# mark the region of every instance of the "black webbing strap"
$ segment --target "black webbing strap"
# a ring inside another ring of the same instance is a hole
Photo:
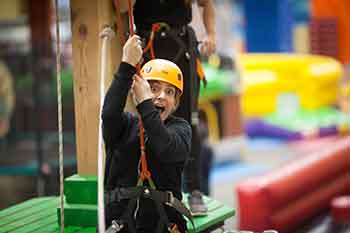
[[[137,202],[141,197],[148,198],[153,200],[157,208],[160,217],[160,221],[158,221],[157,229],[156,233],[161,233],[164,227],[169,227],[169,221],[163,204],[167,205],[173,208],[188,219],[191,223],[195,230],[195,226],[190,212],[184,204],[179,200],[173,196],[172,192],[168,191],[162,191],[151,189],[147,187],[143,187],[137,186],[138,187],[120,188],[116,188],[113,190],[105,193],[106,204],[111,202],[124,200],[129,198],[129,202],[125,211],[121,218],[123,220],[127,222],[129,233],[136,233],[135,225],[133,218],[134,212]]]
[[[177,64],[177,63],[180,58],[185,52],[186,46],[179,36],[175,31],[169,30],[167,33],[175,40],[179,47],[178,51],[176,55],[172,60],[173,62]]]
[[[136,229],[134,220],[133,215],[134,217],[134,211],[136,207],[137,201],[140,199],[138,198],[133,198],[129,200],[127,207],[124,213],[120,219],[126,221],[128,228],[128,232],[132,233],[136,233]]]
[[[155,32],[156,35],[162,37],[167,36],[167,35],[173,39],[178,45],[177,53],[176,54],[171,60],[169,57],[169,60],[174,61],[172,62],[177,63],[180,58],[185,54],[186,50],[186,45],[180,37],[186,34],[186,27],[188,26],[175,27],[171,27],[167,24],[163,22],[160,22],[161,27],[160,30]],[[148,41],[150,38],[151,30],[140,30],[138,33],[145,39]],[[158,58],[155,54],[155,58]],[[146,51],[149,52],[149,51],[150,50]],[[153,59],[152,56],[151,59]]]
[[[198,117],[197,110],[194,106],[194,101],[198,101],[197,99],[198,97],[196,92],[199,87],[195,85],[197,85],[195,81],[194,81],[197,76],[196,61],[196,51],[198,44],[197,40],[196,39],[195,33],[191,27],[187,25],[186,30],[188,41],[188,45],[189,59],[188,57],[189,63],[189,68],[190,72],[189,83],[191,92],[190,103],[190,109],[191,115],[190,122],[192,126],[194,125],[198,126]],[[194,114],[194,110],[195,112],[196,110],[195,115]]]
[[[139,198],[143,193],[144,191],[144,187],[134,186],[136,187],[121,188],[117,188],[105,192],[105,200],[106,204],[112,203],[116,201],[118,202],[122,200],[129,199]]]
[[[154,201],[155,204],[158,211],[160,220],[158,222],[156,230],[156,233],[162,233],[164,228],[170,229],[168,228],[170,223],[168,218],[163,204],[157,201]]]
[[[160,203],[165,204],[172,207],[178,211],[176,212],[178,212],[187,218],[191,223],[194,229],[195,229],[195,227],[192,216],[190,212],[186,206],[179,200],[175,197],[173,196],[172,192],[168,191],[150,190],[150,194],[148,196],[144,195],[144,196],[149,198],[155,201],[155,203]]]

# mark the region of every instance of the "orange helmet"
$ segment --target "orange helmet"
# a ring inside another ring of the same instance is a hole
[[[163,59],[153,59],[144,64],[140,72],[141,76],[147,80],[156,80],[165,82],[170,84],[174,86],[179,90],[182,95],[183,91],[183,76],[181,71],[179,67],[174,63],[170,61]]]

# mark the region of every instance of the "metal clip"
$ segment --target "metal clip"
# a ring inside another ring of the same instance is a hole
[[[172,192],[170,191],[166,191],[167,197],[167,201],[164,203],[170,206],[172,206],[174,202],[174,197]]]
[[[144,188],[144,193],[146,196],[150,195],[150,190],[146,188],[145,190]]]
[[[124,228],[124,226],[121,222],[120,225],[117,221],[113,220],[111,226],[107,229],[106,233],[116,233],[120,231]]]

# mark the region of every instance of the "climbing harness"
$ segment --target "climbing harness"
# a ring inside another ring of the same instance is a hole
[[[170,27],[167,23],[163,22],[152,23],[151,30],[149,31],[140,31],[140,32],[144,37],[148,37],[148,41],[147,44],[143,50],[144,54],[148,52],[149,51],[151,60],[156,58],[156,57],[154,49],[154,41],[157,33],[160,33],[161,37],[169,36],[175,41],[179,48],[176,54],[172,60],[176,64],[180,58],[185,54],[188,59],[189,55],[185,53],[186,49],[186,45],[185,44],[179,37],[180,36],[184,36],[186,33],[186,27],[184,26],[178,28],[174,28]]]
[[[117,201],[129,200],[126,210],[120,219],[120,220],[112,222],[112,226],[109,228],[120,229],[113,232],[117,232],[124,228],[126,223],[130,232],[136,232],[133,222],[133,213],[138,201],[141,197],[153,200],[154,204],[155,204],[160,216],[160,220],[157,227],[156,233],[162,233],[165,226],[170,232],[174,232],[169,229],[176,229],[173,224],[169,223],[163,204],[174,208],[180,213],[190,220],[193,225],[191,213],[182,202],[173,196],[172,192],[168,191],[159,191],[154,188],[150,187],[145,187],[141,184],[140,186],[139,183],[136,187],[120,188],[116,188],[108,193],[105,198],[106,203],[111,203]]]

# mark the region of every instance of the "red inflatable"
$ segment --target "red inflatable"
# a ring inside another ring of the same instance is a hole
[[[343,222],[350,223],[350,195],[346,195],[348,196],[342,196],[333,198],[332,202],[331,203],[331,212],[333,219],[337,222]]]
[[[245,230],[262,231],[265,229],[274,229],[279,231],[279,233],[289,233],[308,220],[329,207],[332,198],[341,195],[350,194],[350,137],[337,140],[328,147],[320,149],[320,151],[308,154],[289,163],[265,175],[257,177],[250,178],[238,184],[236,188],[238,203],[238,207],[239,229]]]

